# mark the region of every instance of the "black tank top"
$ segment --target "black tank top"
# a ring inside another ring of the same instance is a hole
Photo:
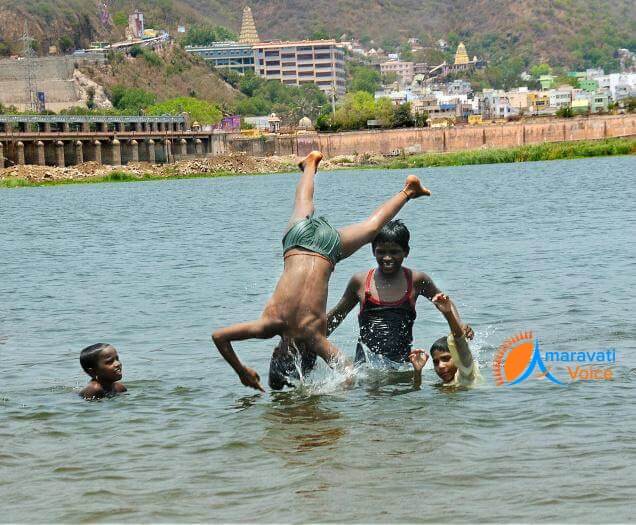
[[[405,294],[400,300],[393,302],[384,302],[373,297],[370,290],[375,268],[369,271],[366,278],[364,299],[361,305],[359,316],[360,335],[359,342],[363,344],[372,352],[383,356],[395,362],[408,362],[408,357],[412,347],[413,335],[413,325],[416,318],[415,304],[412,298],[413,282],[411,269],[403,268],[404,274],[407,281],[407,290]],[[356,353],[356,360],[364,360],[364,353],[359,343]]]

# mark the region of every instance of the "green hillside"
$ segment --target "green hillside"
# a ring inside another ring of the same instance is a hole
[[[466,44],[469,54],[482,56],[494,64],[517,60],[519,68],[542,62],[570,68],[598,66],[613,69],[617,66],[611,55],[621,46],[636,50],[636,11],[632,0],[537,0],[530,2],[507,0],[429,0],[290,0],[254,0],[250,2],[261,37],[265,39],[294,39],[317,35],[339,36],[345,34],[388,49],[395,48],[412,36],[419,37],[425,45],[433,48],[440,37],[452,46],[462,39]],[[124,35],[125,15],[135,8],[143,9],[149,26],[166,28],[174,33],[178,23],[223,25],[238,32],[244,2],[227,0],[110,0],[110,10],[115,27],[105,29],[99,21],[97,3],[92,0],[3,0],[0,4],[0,54],[17,49],[17,42],[26,19],[43,52],[51,45],[58,45],[64,37],[70,38],[74,47],[86,46],[91,40],[120,38]]]

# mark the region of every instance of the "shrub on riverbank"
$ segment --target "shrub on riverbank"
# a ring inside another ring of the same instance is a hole
[[[569,142],[559,143],[546,143],[507,149],[485,149],[448,153],[427,153],[388,162],[386,168],[409,168],[501,163],[524,162],[580,158],[598,156],[623,155],[636,153],[636,138],[621,138],[598,141]]]

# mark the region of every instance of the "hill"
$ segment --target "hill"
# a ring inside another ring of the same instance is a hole
[[[135,58],[121,54],[116,55],[106,66],[83,66],[82,71],[93,80],[104,87],[109,94],[116,85],[128,88],[140,88],[156,95],[158,101],[184,96],[194,97],[217,103],[223,108],[231,106],[239,93],[224,81],[201,60],[186,53],[179,46],[173,45],[156,53],[142,54]]]
[[[395,48],[409,37],[419,37],[425,46],[434,47],[439,38],[447,40],[452,48],[459,40],[465,41],[469,54],[482,56],[493,63],[521,61],[524,67],[541,62],[572,68],[600,66],[610,69],[617,67],[611,56],[619,46],[636,50],[636,11],[631,0],[536,0],[530,3],[513,0],[431,0],[424,2],[420,0],[291,0],[251,0],[251,5],[261,39],[294,39],[320,35],[338,36],[345,34],[387,49]],[[177,24],[220,24],[238,32],[244,2],[230,0],[109,0],[114,27],[102,27],[96,3],[92,0],[4,0],[0,6],[0,46],[0,54],[17,49],[24,21],[28,21],[42,51],[61,43],[75,47],[84,47],[92,40],[123,38],[127,14],[137,7],[145,12],[147,25],[167,29],[175,34]]]

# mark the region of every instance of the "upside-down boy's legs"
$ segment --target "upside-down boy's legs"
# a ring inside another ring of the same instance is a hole
[[[287,229],[291,228],[295,223],[302,219],[312,215],[314,212],[314,204],[313,200],[314,192],[314,178],[317,171],[318,165],[322,159],[322,154],[317,151],[312,151],[304,160],[299,163],[300,168],[303,172],[296,188],[294,208]]]
[[[399,192],[380,206],[363,222],[343,228],[339,230],[342,250],[342,259],[349,257],[364,245],[371,242],[379,232],[383,226],[395,217],[408,200],[431,194],[429,190],[421,185],[420,179],[413,175],[409,175],[406,180],[404,189]]]
[[[233,325],[228,327],[219,329],[213,333],[212,338],[219,352],[235,371],[244,385],[265,392],[260,383],[260,376],[253,370],[241,363],[232,346],[232,341],[237,341],[249,339],[268,339],[273,337],[279,333],[280,329],[276,322],[266,318],[262,318],[257,320]]]

